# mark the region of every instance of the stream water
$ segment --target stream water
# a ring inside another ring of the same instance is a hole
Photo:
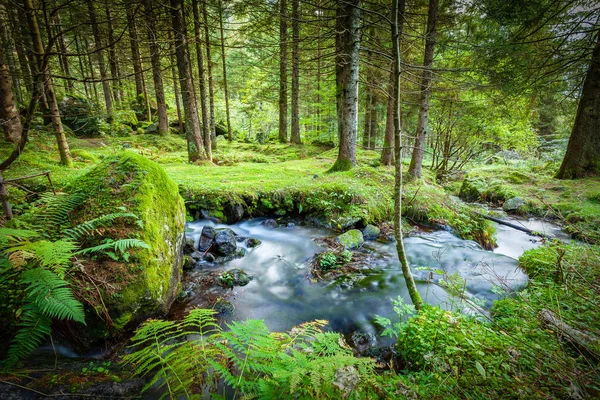
[[[262,219],[254,219],[230,226],[214,224],[204,220],[187,224],[187,236],[198,242],[202,227],[207,224],[217,227],[230,227],[240,236],[260,239],[262,243],[258,248],[249,249],[245,257],[219,265],[196,267],[207,272],[240,268],[254,277],[247,286],[234,288],[230,301],[236,308],[225,320],[262,319],[271,330],[287,330],[305,321],[324,319],[329,321],[328,329],[344,333],[354,332],[375,333],[380,329],[374,322],[375,315],[393,317],[391,300],[401,296],[406,302],[410,302],[393,243],[366,242],[361,251],[370,253],[370,265],[349,283],[329,282],[316,282],[310,275],[310,259],[317,252],[325,250],[312,239],[335,235],[331,231],[310,227],[299,226],[294,228],[267,228],[261,224]],[[404,239],[407,255],[414,272],[421,296],[429,304],[471,312],[486,312],[500,293],[521,288],[526,284],[528,276],[517,267],[517,258],[526,250],[540,245],[539,239],[498,224],[497,231],[499,247],[492,252],[484,250],[475,242],[463,240],[446,231],[424,232]],[[465,290],[459,297],[450,294],[440,283],[440,279],[448,281],[458,273],[462,279],[458,285]],[[561,231],[557,226],[539,221],[525,222],[536,225],[531,228],[552,235]]]

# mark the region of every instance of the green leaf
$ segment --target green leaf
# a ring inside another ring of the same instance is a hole
[[[483,378],[486,378],[486,372],[483,366],[477,361],[475,363],[476,368],[480,374],[481,374]]]

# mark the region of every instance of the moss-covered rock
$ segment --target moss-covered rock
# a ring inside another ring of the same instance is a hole
[[[344,233],[336,238],[335,241],[345,246],[346,249],[354,249],[360,247],[364,242],[363,234],[360,230],[356,229],[352,229]]]
[[[93,328],[86,331],[93,339],[117,333],[131,327],[147,318],[166,314],[174,300],[180,280],[183,256],[185,211],[183,200],[178,192],[178,187],[159,165],[130,151],[109,158],[69,185],[66,191],[78,193],[86,198],[70,218],[73,225],[110,213],[126,211],[137,215],[138,221],[123,221],[109,227],[98,237],[93,237],[87,245],[94,245],[103,241],[102,236],[115,239],[134,238],[144,241],[150,248],[130,249],[129,254],[116,260],[97,253],[90,259],[84,260],[85,274],[76,275],[74,287],[80,298],[91,298],[86,291],[90,286],[90,278],[97,283],[102,299],[89,302],[86,319]],[[103,321],[98,321],[95,314],[100,315]]]
[[[381,232],[380,228],[376,226],[369,224],[364,228],[362,232],[365,240],[373,240],[377,239]]]

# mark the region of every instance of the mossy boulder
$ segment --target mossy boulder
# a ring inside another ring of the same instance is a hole
[[[503,210],[507,212],[518,212],[523,210],[523,209],[526,205],[526,201],[521,197],[515,197],[508,199],[503,205]]]
[[[362,231],[364,239],[369,240],[376,240],[382,231],[376,226],[369,224]]]
[[[175,298],[180,280],[183,258],[185,211],[183,200],[179,194],[177,185],[158,164],[132,152],[124,152],[103,161],[89,172],[71,183],[67,190],[85,198],[70,218],[73,225],[111,213],[127,211],[136,215],[138,220],[124,220],[107,227],[99,237],[94,237],[89,245],[103,242],[103,236],[115,239],[135,238],[144,241],[150,248],[130,249],[128,255],[115,260],[100,253],[83,261],[85,273],[75,277],[74,288],[82,299],[94,297],[85,292],[90,277],[97,282],[102,298],[90,303],[85,317],[89,327],[84,333],[91,341],[116,334],[133,327],[145,319],[166,314]],[[97,315],[103,316],[101,322]]]
[[[360,230],[356,229],[352,229],[344,233],[334,240],[342,245],[347,249],[355,249],[361,246],[364,242],[363,234]]]

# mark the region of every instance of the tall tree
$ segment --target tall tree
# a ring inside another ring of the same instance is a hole
[[[112,121],[112,116],[113,112],[111,92],[107,74],[106,66],[104,60],[103,47],[99,28],[96,17],[94,5],[94,0],[88,0],[87,2],[89,14],[95,45],[95,51],[100,72],[100,77],[102,84],[108,122]]]
[[[579,178],[587,174],[600,175],[600,169],[600,45],[600,31],[597,34],[591,62],[587,72],[580,99],[575,120],[565,155],[560,168],[556,176],[559,179],[572,179]]]
[[[287,86],[287,23],[287,0],[279,0],[279,9],[280,13],[279,20],[279,26],[280,30],[279,35],[280,46],[279,59],[279,130],[279,141],[283,143],[287,142],[287,115],[288,111]]]
[[[291,103],[292,107],[291,114],[291,142],[295,144],[301,144],[299,117],[299,91],[300,87],[299,82],[299,40],[300,42],[299,33],[299,0],[292,0],[292,96]]]
[[[395,95],[395,88],[394,81],[395,77],[392,66],[392,72],[391,72],[388,86],[388,90],[386,116],[386,122],[383,147],[380,161],[382,165],[389,166],[393,164],[394,160],[394,153],[393,149],[394,139],[394,113],[396,96]],[[399,12],[404,13],[404,6],[405,2],[404,0],[400,0],[400,7]],[[401,20],[398,27],[401,36],[403,21]]]
[[[157,24],[153,2],[153,0],[144,0],[144,4],[146,15],[146,19],[148,23],[148,39],[152,69],[152,73],[156,99],[158,116],[158,133],[165,136],[168,132],[168,118],[162,76],[162,72],[160,60],[160,48],[158,44],[156,24]]]
[[[226,111],[227,128],[228,136],[228,140],[231,141],[233,140],[233,133],[231,125],[230,115],[229,100],[229,92],[227,80],[227,68],[225,46],[223,12],[223,7],[222,0],[219,0],[218,4],[219,16],[220,39],[221,45],[221,53],[223,72],[223,78],[224,92]]]
[[[339,0],[337,4],[336,13],[336,100],[338,127],[339,150],[337,159],[330,171],[344,171],[353,168],[356,164],[356,151],[358,116],[358,92],[359,58],[360,38],[359,34],[360,24],[360,0]]]
[[[206,91],[206,76],[203,53],[201,45],[201,27],[198,0],[192,0],[193,17],[194,21],[195,45],[197,60],[200,101],[201,105],[202,121],[202,128],[204,145],[207,155],[208,160],[212,160],[211,139],[209,112],[209,106]]]
[[[135,8],[130,5],[126,7],[127,13],[127,17],[129,28],[130,45],[132,56],[131,60],[133,65],[134,71],[137,101],[139,105],[144,107],[149,121],[151,118],[151,113],[144,78],[142,65],[139,46],[139,41],[137,31],[137,26],[134,13]]]
[[[4,61],[4,58],[2,52],[0,52],[0,125],[2,125],[5,139],[10,142],[16,143],[20,140],[21,130],[21,122],[14,95],[13,93],[9,70]]]
[[[177,64],[185,117],[185,130],[188,147],[188,160],[192,162],[205,159],[205,154],[198,116],[195,93],[192,80],[191,67],[186,29],[186,25],[184,17],[184,5],[183,0],[170,0],[172,23],[174,38],[175,52],[177,60]]]
[[[212,69],[213,63],[212,65],[211,49],[210,34],[208,22],[207,1],[202,1],[203,26],[205,35],[206,61],[207,61],[207,72],[209,95],[209,112],[210,124],[211,146],[212,151],[217,149],[216,127],[215,120],[214,90],[213,76]]]
[[[436,25],[438,17],[438,0],[430,0],[428,10],[426,38],[422,76],[420,87],[420,94],[419,109],[415,139],[415,141],[408,173],[409,179],[420,179],[422,174],[422,166],[428,121],[431,90],[433,61],[434,57],[434,50],[436,38]]]
[[[176,106],[177,117],[178,125],[179,132],[183,134],[184,130],[182,114],[181,109],[179,88],[177,72],[177,63],[175,59],[175,45],[172,39],[171,30],[167,30],[167,35],[168,41],[170,45],[169,54],[171,68],[171,72],[173,83],[173,90]]]
[[[115,47],[115,43],[113,19],[109,4],[105,4],[105,12],[107,21],[108,37],[108,60],[112,84],[113,101],[123,101],[123,91],[120,77],[118,60]]]
[[[394,207],[394,234],[396,241],[396,248],[404,277],[411,300],[418,311],[422,306],[422,300],[417,288],[407,259],[403,241],[402,222],[402,181],[403,177],[402,170],[402,133],[400,121],[400,92],[401,64],[399,21],[405,17],[404,13],[400,14],[398,11],[404,9],[404,5],[399,6],[399,2],[404,2],[404,0],[393,0],[392,15],[393,13],[392,34],[392,56],[394,64],[394,92],[395,96],[394,103],[394,136],[395,170]]]
[[[48,103],[48,112],[51,123],[56,139],[60,157],[61,165],[72,167],[72,160],[69,148],[63,128],[52,80],[46,59],[47,57],[43,44],[36,15],[33,7],[32,0],[23,0],[24,9],[33,44],[33,48],[36,62],[35,68],[37,73],[43,77],[42,82],[43,89],[38,93],[44,93]]]

